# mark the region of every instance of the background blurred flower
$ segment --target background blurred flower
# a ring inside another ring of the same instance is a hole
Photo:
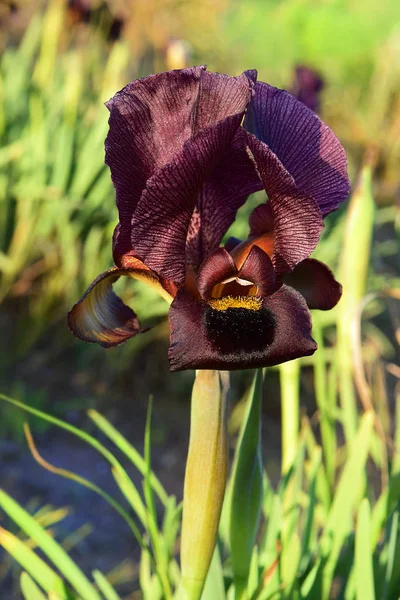
[[[298,65],[295,69],[295,75],[290,92],[293,95],[310,109],[316,112],[319,110],[320,104],[320,95],[324,86],[324,81],[320,74],[316,71],[304,65]]]
[[[311,336],[311,321],[308,308],[330,309],[339,301],[341,288],[326,265],[308,258],[317,245],[323,226],[323,217],[336,209],[349,192],[345,153],[333,133],[316,115],[287,93],[263,83],[255,83],[256,74],[251,70],[235,78],[208,72],[201,66],[148,77],[128,85],[109,102],[110,129],[106,142],[106,162],[110,167],[116,194],[120,220],[114,233],[113,250],[116,267],[99,276],[69,314],[69,326],[77,337],[109,347],[116,345],[143,331],[135,314],[112,292],[112,284],[121,274],[142,279],[157,289],[164,298],[172,303],[170,310],[171,341],[169,355],[171,369],[237,369],[272,365],[313,353],[317,347]],[[263,189],[267,192],[268,202],[256,208],[250,218],[250,237],[242,243],[229,241],[228,250],[218,246],[248,194]]]

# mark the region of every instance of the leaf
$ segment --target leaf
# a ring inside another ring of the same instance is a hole
[[[205,585],[201,598],[201,600],[223,600],[226,596],[225,591],[223,571],[218,544],[215,549],[213,557],[210,566]]]
[[[117,431],[113,425],[107,421],[107,419],[96,411],[92,409],[88,411],[88,415],[91,419],[104,434],[127,456],[144,477],[146,473],[146,463],[144,459],[136,449],[123,437],[121,433]],[[163,504],[167,505],[169,500],[168,495],[157,477],[152,472],[150,478],[150,482],[155,492]]]
[[[114,589],[110,582],[107,579],[102,572],[98,570],[94,570],[92,573],[95,581],[99,589],[104,596],[105,600],[120,600],[120,597]]]
[[[28,545],[8,531],[0,527],[0,544],[21,566],[26,571],[25,575],[28,577],[30,576],[47,592],[52,590],[56,591],[63,600],[69,600],[64,583],[60,576],[55,573]]]
[[[86,600],[100,600],[100,596],[91,583],[77,565],[56,541],[35,521],[33,517],[5,492],[0,489],[0,506],[17,525],[31,538],[35,541],[44,553],[57,567],[78,593]]]
[[[358,517],[356,533],[355,556],[355,568],[356,600],[375,600],[374,583],[373,565],[371,547],[371,519],[370,506],[367,498],[363,498],[358,513]]]
[[[252,554],[259,526],[263,495],[263,473],[261,449],[261,415],[263,376],[262,370],[257,370],[249,394],[247,410],[243,421],[240,435],[235,455],[230,491],[230,546],[234,578],[237,597],[241,597],[241,590],[246,589]]]
[[[46,598],[34,581],[28,574],[27,572],[22,572],[20,579],[20,584],[21,590],[25,600],[46,600]]]
[[[328,596],[334,571],[343,543],[351,528],[351,522],[352,512],[364,480],[365,466],[367,460],[374,419],[374,414],[367,412],[361,419],[359,429],[352,443],[349,457],[344,467],[340,478],[321,540],[321,557],[326,560],[323,578],[323,597]]]

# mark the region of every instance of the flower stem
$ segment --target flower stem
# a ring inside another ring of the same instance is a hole
[[[181,545],[182,588],[180,598],[187,600],[196,600],[200,599],[217,540],[218,527],[225,491],[228,467],[228,442],[226,416],[227,393],[229,385],[229,374],[224,372],[210,371],[197,371],[192,396],[190,442],[185,475]]]

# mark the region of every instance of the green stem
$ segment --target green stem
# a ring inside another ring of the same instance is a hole
[[[187,600],[199,600],[201,595],[216,544],[218,528],[225,491],[228,467],[228,442],[226,416],[227,393],[229,382],[229,374],[215,371],[198,371],[193,388],[191,411],[191,426],[189,448],[185,475],[181,545],[182,588],[180,598]]]

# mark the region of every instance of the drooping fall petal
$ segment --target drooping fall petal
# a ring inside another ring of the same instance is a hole
[[[80,300],[76,303],[68,314],[68,326],[75,336],[87,342],[96,342],[107,348],[121,344],[142,331],[137,317],[133,310],[124,304],[120,298],[113,292],[112,285],[122,276],[128,276],[143,280],[158,291],[166,300],[172,301],[172,297],[162,286],[156,275],[144,269],[121,269],[114,267],[103,273],[94,280]]]
[[[315,199],[324,216],[337,209],[338,205],[348,197],[349,189],[346,155],[340,143],[329,127],[322,122],[316,114],[288,93],[261,82],[257,82],[254,89],[255,94],[245,118],[244,127],[270,148],[293,178],[296,185],[302,193]]]
[[[170,367],[172,371],[194,368],[199,369],[211,369],[232,370],[270,366],[311,354],[316,350],[317,346],[311,336],[311,319],[305,300],[295,289],[283,286],[271,296],[264,298],[263,305],[259,310],[251,310],[244,308],[232,308],[225,310],[215,310],[209,304],[196,300],[183,288],[179,290],[171,306],[169,316],[171,332],[169,353]]]
[[[293,271],[284,276],[284,283],[298,290],[306,300],[309,308],[323,310],[330,310],[338,303],[342,294],[342,286],[336,280],[332,272],[326,265],[315,259],[306,259],[297,265]]]

